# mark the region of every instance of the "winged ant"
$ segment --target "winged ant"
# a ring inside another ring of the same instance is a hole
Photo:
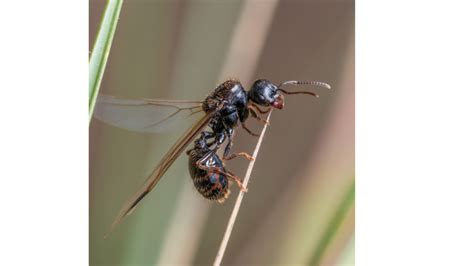
[[[264,79],[256,80],[247,92],[238,80],[230,79],[217,86],[215,90],[202,101],[177,101],[150,99],[131,99],[100,95],[94,116],[100,120],[116,126],[137,131],[148,132],[156,132],[180,114],[188,111],[194,114],[202,111],[206,114],[192,126],[172,147],[165,155],[143,185],[124,206],[111,226],[111,231],[125,216],[130,214],[147,194],[151,191],[173,163],[191,142],[195,140],[193,148],[187,151],[189,158],[189,172],[198,191],[206,198],[223,202],[228,195],[229,183],[229,178],[236,182],[242,191],[247,189],[242,186],[240,179],[225,168],[222,160],[228,160],[241,156],[253,160],[251,156],[244,152],[236,154],[231,154],[235,128],[241,125],[250,135],[257,136],[245,124],[246,120],[251,117],[263,122],[269,123],[259,116],[268,112],[272,108],[282,109],[284,105],[284,95],[303,94],[319,97],[316,93],[309,91],[289,91],[282,89],[283,86],[292,85],[311,85],[324,87],[330,89],[327,83],[315,81],[286,81],[277,86],[268,80]],[[227,139],[222,158],[218,156],[216,152]],[[207,126],[211,130],[204,130]]]

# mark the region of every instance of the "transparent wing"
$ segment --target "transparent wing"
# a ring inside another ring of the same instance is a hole
[[[105,237],[128,215],[132,213],[132,212],[145,196],[151,191],[173,163],[185,149],[188,144],[193,141],[208,124],[215,112],[212,112],[207,114],[203,117],[182,136],[163,157],[154,170],[139,190],[128,200],[119,213],[114,221]]]
[[[201,101],[186,101],[172,100],[150,99],[141,99],[125,98],[107,95],[99,95],[97,99],[96,105],[94,113],[94,117],[108,124],[128,130],[140,132],[155,133],[173,129],[182,122],[186,121],[189,123],[195,117],[192,115],[202,111],[201,105]]]

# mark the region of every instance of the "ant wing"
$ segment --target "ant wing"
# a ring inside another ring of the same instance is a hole
[[[195,117],[191,116],[202,111],[201,104],[203,103],[199,101],[185,101],[173,100],[151,99],[141,99],[125,98],[107,95],[98,95],[97,102],[94,113],[94,117],[108,124],[121,128],[133,131],[151,133],[155,133],[169,130],[181,122]]]
[[[105,236],[105,237],[122,221],[124,217],[132,213],[141,200],[155,187],[158,182],[168,169],[185,149],[187,145],[193,141],[208,124],[215,113],[215,111],[207,114],[191,127],[172,147],[164,156],[140,189],[127,201],[112,224],[109,231]]]

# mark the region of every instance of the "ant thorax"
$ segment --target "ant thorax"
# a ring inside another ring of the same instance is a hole
[[[220,109],[226,106],[233,105],[238,109],[243,108],[247,105],[247,94],[242,85],[238,80],[230,79],[220,84],[216,88],[211,94],[207,96],[203,102],[202,109],[207,113],[211,112],[217,109]]]

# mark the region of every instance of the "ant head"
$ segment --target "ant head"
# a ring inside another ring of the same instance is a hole
[[[248,93],[249,99],[257,104],[265,106],[271,106],[275,108],[282,109],[284,106],[284,96],[280,93],[289,94],[305,94],[320,97],[313,92],[305,91],[299,91],[289,92],[280,88],[286,85],[313,85],[326,87],[328,89],[332,88],[327,84],[322,82],[314,81],[286,81],[277,86],[272,83],[268,80],[260,79],[255,81]]]
[[[280,109],[282,109],[284,105],[284,100],[282,95],[278,93],[278,87],[276,86],[268,80],[260,79],[255,81],[248,93],[250,99],[258,105],[267,106],[271,105],[273,107]]]

